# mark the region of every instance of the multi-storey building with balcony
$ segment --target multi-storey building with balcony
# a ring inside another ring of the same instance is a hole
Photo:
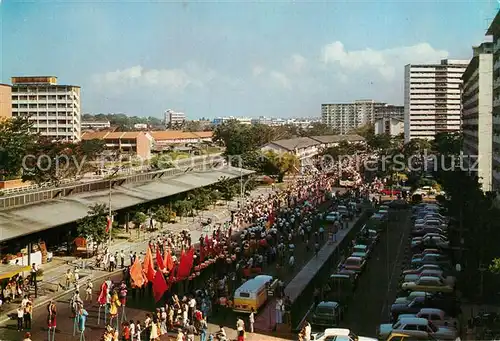
[[[493,153],[492,162],[492,190],[498,192],[500,189],[500,10],[493,20],[487,31],[486,35],[493,37],[493,47],[492,88],[492,108],[493,116],[492,120],[493,126],[493,138],[492,155]]]
[[[186,121],[186,117],[185,113],[181,112],[177,112],[171,109],[169,109],[165,111],[164,116],[164,122],[166,126],[174,127],[175,126],[181,126]]]
[[[491,191],[492,187],[492,112],[493,88],[492,84],[493,80],[493,58],[492,51],[493,43],[486,42],[478,46],[473,48],[473,57],[462,76],[463,85],[462,90],[462,119],[463,145],[462,149],[465,156],[465,162],[468,166],[471,175],[477,177],[484,191]]]
[[[378,102],[373,100],[357,100],[352,103],[344,103],[322,104],[322,110],[321,114],[322,122],[323,123],[336,130],[341,134],[346,134],[359,127],[366,124],[374,123],[375,115],[377,108],[385,106],[385,103]]]
[[[404,107],[404,117],[405,143],[414,138],[427,139],[433,139],[438,132],[456,132],[461,130],[461,93],[462,75],[470,60],[454,60],[444,59],[438,64],[411,64],[405,66]]]
[[[81,136],[80,86],[71,85],[57,85],[57,77],[52,76],[44,77],[12,77],[12,116],[29,115],[29,120],[33,122],[33,127],[40,135],[54,140],[75,141],[79,141]]]
[[[375,121],[379,119],[386,119],[384,118],[391,119],[404,120],[404,106],[401,106],[385,104],[383,105],[377,105],[375,108]]]

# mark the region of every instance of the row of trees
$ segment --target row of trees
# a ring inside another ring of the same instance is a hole
[[[114,223],[114,227],[118,227],[120,219],[123,223],[131,222],[135,228],[139,229],[151,218],[162,225],[167,224],[186,217],[199,215],[203,211],[213,206],[222,201],[228,202],[241,195],[241,183],[242,179],[235,179],[221,178],[218,183],[167,199],[160,203],[155,203],[148,205],[137,206],[133,210],[119,213],[121,218]],[[94,242],[96,252],[97,246],[105,243],[109,236],[106,232],[107,217],[109,213],[109,207],[104,204],[97,204],[90,207],[87,216],[81,219],[77,225],[77,231],[78,235]],[[256,184],[253,180],[245,181],[243,197],[249,194],[249,192],[255,188]]]
[[[52,141],[34,132],[33,124],[28,117],[14,117],[0,120],[0,179],[7,180],[20,178],[24,181],[31,181],[38,184],[50,182],[56,184],[64,179],[95,170],[97,166],[96,161],[103,151],[105,146],[103,141],[97,140],[83,141],[75,143]]]

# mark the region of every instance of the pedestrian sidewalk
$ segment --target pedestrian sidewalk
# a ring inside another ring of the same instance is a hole
[[[101,269],[95,268],[95,257],[91,257],[87,259],[83,259],[70,256],[64,257],[53,257],[52,261],[40,266],[43,271],[43,281],[38,282],[37,297],[35,298],[34,286],[31,286],[29,294],[32,299],[34,308],[45,305],[51,300],[59,298],[74,290],[75,286],[71,285],[69,289],[65,289],[66,274],[68,269],[73,270],[79,267],[79,277],[78,286],[82,287],[89,278],[94,281],[107,278],[123,270],[119,268],[121,262],[118,260],[118,270],[111,272]],[[209,232],[202,229],[200,217],[189,217],[184,218],[180,221],[173,224],[165,224],[161,229],[150,232],[143,232],[138,238],[134,238],[136,233],[134,230],[130,234],[130,238],[120,239],[114,239],[108,249],[112,253],[123,251],[126,255],[125,265],[129,265],[128,255],[130,251],[140,254],[144,254],[149,241],[158,237],[168,231],[175,233],[185,230],[190,230],[193,245],[197,243],[201,235]],[[237,209],[238,205],[238,198],[222,206],[217,206],[213,209],[202,212],[203,222],[210,218],[214,224],[227,222],[231,215],[231,210]],[[17,306],[20,304],[21,298],[18,299],[12,303],[3,305],[0,314],[0,325],[10,318],[8,316],[16,312]],[[249,196],[250,200],[254,199],[263,194],[268,194],[272,192],[271,186],[257,187]]]

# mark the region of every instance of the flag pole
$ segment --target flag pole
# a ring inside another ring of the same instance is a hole
[[[111,246],[111,240],[113,223],[112,210],[111,206],[112,196],[112,181],[110,178],[109,183],[109,189],[108,206],[108,210],[109,220],[108,224],[110,225],[109,230],[109,238],[108,243],[109,241],[109,246]]]

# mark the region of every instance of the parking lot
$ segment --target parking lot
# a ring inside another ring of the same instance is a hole
[[[405,250],[408,246],[409,234],[411,226],[411,210],[391,210],[385,228],[381,233],[380,241],[375,247],[373,253],[368,261],[365,271],[361,274],[355,294],[348,308],[341,326],[351,329],[358,335],[376,337],[376,329],[380,323],[388,321],[389,315],[388,305],[392,303],[397,294],[402,264],[406,255]]]

